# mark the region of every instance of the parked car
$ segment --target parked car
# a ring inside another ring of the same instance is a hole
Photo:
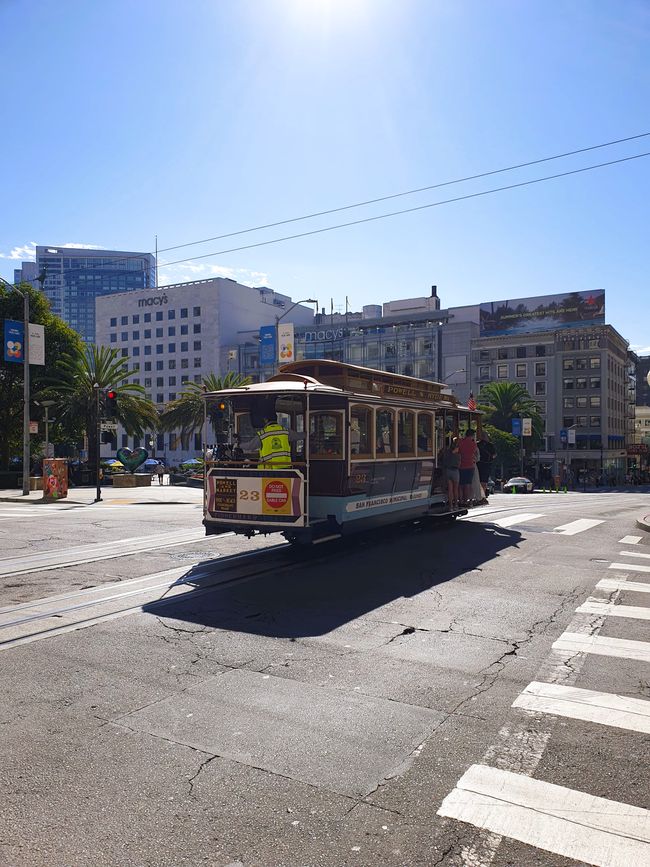
[[[503,491],[506,493],[532,493],[534,489],[533,481],[525,477],[513,477],[503,484]]]
[[[487,482],[486,485],[486,490],[488,495],[492,495],[495,491],[496,485],[495,486],[495,481],[490,477]]]

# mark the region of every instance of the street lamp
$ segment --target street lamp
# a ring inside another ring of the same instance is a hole
[[[23,485],[22,496],[28,496],[30,492],[30,388],[29,351],[29,318],[30,312],[28,292],[0,277],[1,281],[11,289],[15,290],[23,299],[23,316],[24,330],[23,341],[24,345],[23,362],[24,369],[23,410]],[[44,269],[36,279],[41,285],[41,292],[46,276]]]
[[[293,303],[281,316],[276,315],[275,330],[276,356],[274,366],[275,371],[277,368],[278,362],[279,340],[279,322],[283,319],[297,306],[304,303],[312,303],[318,306],[318,301],[314,299],[303,299]]]

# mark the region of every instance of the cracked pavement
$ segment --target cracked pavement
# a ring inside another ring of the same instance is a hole
[[[621,494],[620,508],[597,535],[565,538],[467,521],[432,531],[394,529],[335,546],[284,571],[200,596],[180,599],[161,611],[128,616],[0,653],[0,675],[6,700],[0,714],[6,760],[1,771],[0,862],[14,867],[86,865],[294,867],[455,866],[481,837],[473,828],[436,817],[438,806],[470,764],[480,761],[509,723],[512,701],[546,664],[552,645],[605,572],[618,538],[630,529],[633,512]],[[247,551],[247,540],[230,538],[106,561],[8,580],[16,599],[36,597],[46,588],[68,588],[149,574],[219,550]],[[539,766],[561,773],[567,786],[591,774],[600,793],[627,785],[632,803],[639,802],[641,781],[624,781],[622,772],[590,768],[578,748],[580,731],[572,722],[556,726]],[[589,658],[580,670],[580,685],[647,697],[650,691],[644,667],[632,665],[622,683],[614,670]],[[99,538],[102,534],[135,535],[113,515],[106,522],[77,513],[57,519],[59,538]],[[565,861],[503,843],[494,865],[564,865]],[[594,740],[597,750],[623,756],[630,745],[621,734],[607,740],[600,731]],[[572,682],[583,659],[565,656],[566,680]],[[174,528],[194,526],[198,514],[176,515]],[[586,631],[602,627],[602,616],[590,615],[581,627]],[[532,719],[521,753],[539,735]],[[622,636],[623,624],[607,622],[604,633]],[[590,516],[598,516],[599,503],[592,499]],[[155,533],[160,533],[160,512],[156,510]]]

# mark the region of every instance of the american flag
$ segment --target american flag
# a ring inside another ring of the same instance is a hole
[[[470,392],[468,403],[468,407],[470,411],[475,411],[477,407],[473,392]]]

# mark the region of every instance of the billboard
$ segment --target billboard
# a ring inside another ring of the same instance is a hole
[[[496,302],[482,303],[480,307],[480,337],[501,336],[605,324],[605,290],[596,290],[592,292],[577,292]]]

